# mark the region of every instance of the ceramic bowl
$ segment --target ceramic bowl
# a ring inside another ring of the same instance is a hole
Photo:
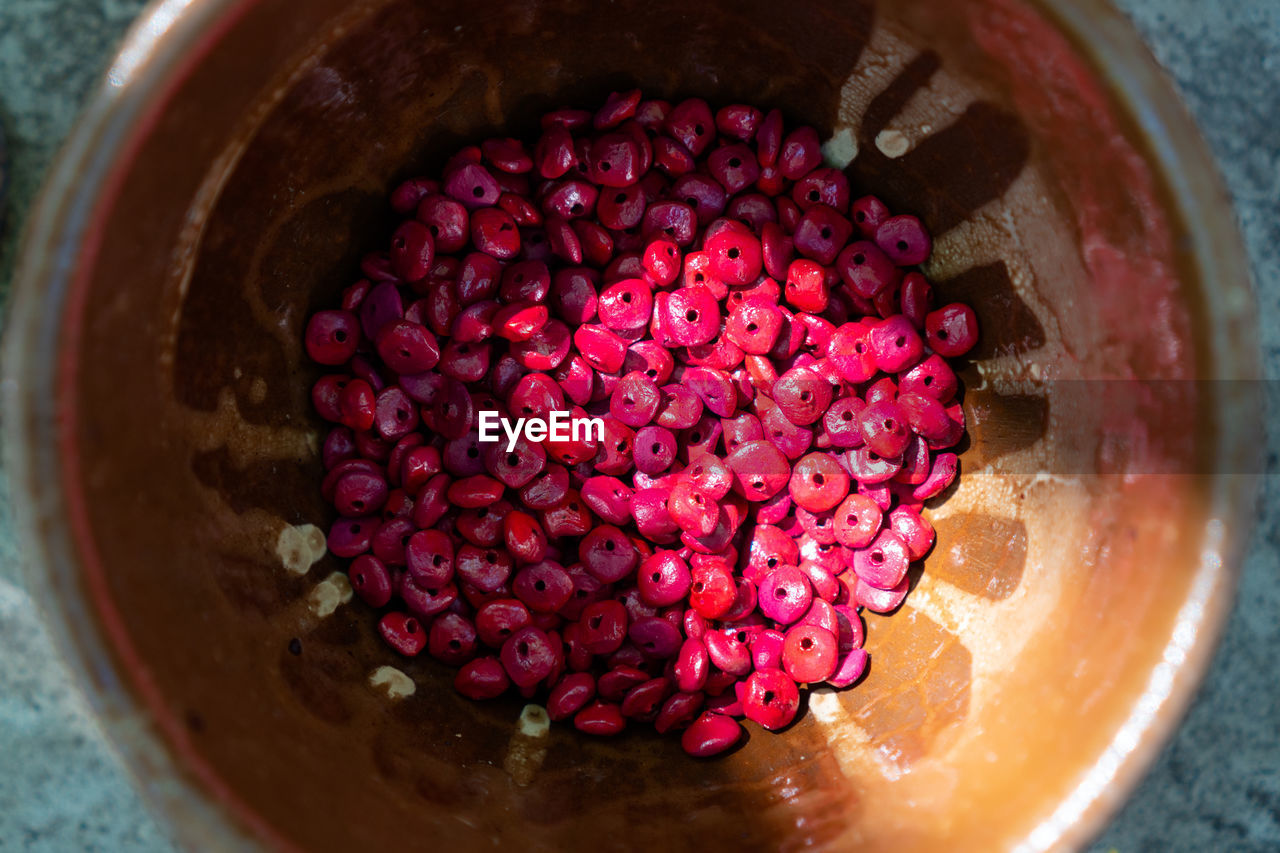
[[[1206,669],[1228,608],[1251,507],[1250,467],[1260,417],[1247,381],[1258,373],[1252,298],[1232,214],[1202,143],[1162,75],[1124,20],[1098,0],[795,0],[791,3],[586,0],[163,0],[145,10],[56,165],[26,236],[8,344],[7,445],[32,581],[98,712],[151,802],[192,849],[601,850],[1044,850],[1076,847],[1101,829],[1172,731]],[[389,234],[388,190],[402,178],[433,169],[458,145],[498,131],[527,135],[546,108],[597,104],[608,91],[634,85],[653,95],[773,105],[820,130],[855,185],[923,218],[936,238],[928,271],[943,299],[974,304],[983,336],[964,373],[968,438],[960,483],[928,508],[939,539],[899,613],[866,618],[871,670],[854,690],[812,693],[797,724],[779,736],[751,727],[747,744],[722,760],[691,761],[674,740],[639,731],[597,741],[558,724],[544,735],[521,730],[519,700],[471,703],[453,693],[444,667],[388,651],[319,533],[332,518],[319,496],[321,424],[308,405],[314,368],[300,347],[304,319],[358,277],[358,258]]]

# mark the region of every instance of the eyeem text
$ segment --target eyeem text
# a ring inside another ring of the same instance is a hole
[[[518,418],[513,421],[496,411],[486,410],[478,412],[478,440],[483,443],[495,443],[501,441],[504,433],[507,439],[507,452],[513,452],[522,433],[528,441],[539,442],[548,440],[556,442],[604,440],[604,420],[597,417],[573,417],[570,412],[557,410],[550,412],[547,419],[538,417]]]

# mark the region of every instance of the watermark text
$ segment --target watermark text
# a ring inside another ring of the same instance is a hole
[[[573,417],[569,411],[555,410],[550,412],[548,418],[535,417],[505,418],[498,411],[485,410],[478,413],[478,440],[483,443],[495,443],[501,441],[504,435],[507,439],[506,452],[513,452],[521,435],[531,442],[551,441],[556,442],[602,441],[604,437],[604,420],[597,417]]]

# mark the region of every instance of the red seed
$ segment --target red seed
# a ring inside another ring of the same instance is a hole
[[[722,308],[711,291],[705,284],[696,284],[678,289],[670,294],[663,317],[664,328],[667,334],[675,344],[690,347],[708,343],[718,335]]]
[[[595,679],[590,673],[576,672],[565,675],[552,689],[546,704],[549,717],[554,721],[564,720],[574,715],[586,705],[595,696]]]
[[[492,648],[500,648],[512,634],[531,623],[531,614],[524,604],[514,599],[504,598],[494,598],[477,609],[475,623],[478,637],[481,642]]]
[[[706,758],[720,754],[732,748],[741,739],[742,729],[739,723],[724,714],[708,711],[697,718],[682,734],[681,744],[684,751],[693,757]]]
[[[566,605],[573,594],[574,586],[572,579],[562,566],[551,560],[545,560],[522,567],[512,580],[512,593],[534,613],[552,613],[558,611]]]
[[[361,339],[360,326],[356,316],[348,310],[321,311],[312,316],[308,324],[305,337],[305,343],[308,356],[315,362],[325,365],[340,365],[346,363],[356,352]]]
[[[478,700],[495,698],[505,693],[510,684],[510,680],[498,659],[492,655],[472,660],[461,667],[454,679],[454,686],[457,691],[468,698]]]
[[[889,527],[902,539],[907,548],[909,557],[913,561],[922,559],[928,552],[934,543],[935,535],[933,527],[917,511],[900,505],[889,512],[887,518]]]
[[[854,597],[857,604],[877,613],[889,613],[897,609],[905,599],[909,586],[909,579],[904,577],[900,583],[891,590],[882,590],[872,586],[861,579],[857,579],[854,589]]]
[[[481,507],[490,505],[502,497],[504,487],[501,482],[491,477],[484,475],[476,475],[458,480],[451,485],[448,490],[448,500],[456,506],[465,507]]]
[[[799,707],[799,695],[794,681],[780,669],[759,669],[748,678],[740,698],[747,718],[770,730],[777,730],[790,724],[794,719]]]
[[[449,665],[459,666],[474,658],[478,646],[475,625],[467,618],[459,614],[446,612],[439,615],[431,624],[428,641],[428,648],[431,656]]]
[[[414,614],[426,619],[448,609],[459,598],[455,583],[451,582],[440,587],[424,588],[419,586],[411,578],[403,577],[398,591],[405,604]]]
[[[918,362],[923,354],[923,342],[915,328],[907,318],[901,315],[895,315],[889,317],[872,329],[870,336],[871,348],[879,370],[889,373],[895,373],[908,369]]]
[[[842,216],[832,208],[824,204],[816,204],[806,210],[795,227],[793,239],[795,249],[798,254],[824,265],[833,264],[852,233],[853,226]]]
[[[776,161],[782,145],[783,123],[781,112],[776,108],[765,114],[757,130],[756,137],[756,142],[759,161],[762,166],[772,166]]]
[[[833,455],[821,452],[815,452],[802,457],[793,469],[788,488],[793,501],[797,506],[816,513],[832,509],[845,499],[849,492],[850,480]]]
[[[648,617],[633,621],[628,632],[629,639],[648,660],[665,660],[675,655],[681,644],[681,636],[679,628],[663,617]]]
[[[600,699],[609,702],[620,702],[631,689],[649,680],[648,674],[637,666],[621,662],[621,656],[624,650],[621,650],[610,659],[609,664],[612,668],[598,678],[597,689]],[[637,665],[644,661],[638,652],[632,660]]]
[[[790,629],[785,636],[782,658],[786,673],[798,683],[814,683],[824,681],[834,673],[838,662],[837,638],[827,629],[811,624],[801,623]]]
[[[716,129],[714,117],[706,101],[694,98],[682,102],[671,109],[665,121],[665,129],[673,138],[677,140],[695,157],[699,156],[714,138]]]
[[[768,441],[752,441],[741,445],[724,460],[734,474],[734,489],[749,500],[762,501],[771,497],[785,486],[791,473],[785,457],[776,446]]]
[[[484,548],[467,544],[458,549],[455,558],[455,571],[461,579],[485,592],[493,592],[503,587],[510,577],[512,569],[511,557],[507,552],[493,548]]]
[[[381,608],[389,602],[393,594],[393,588],[390,574],[382,562],[372,555],[364,554],[354,559],[348,571],[348,577],[354,592],[373,608]]]
[[[573,144],[573,139],[568,129],[561,125],[555,124],[545,130],[534,151],[534,158],[539,176],[548,179],[558,179],[572,168],[576,159]]]
[[[417,282],[425,278],[432,268],[435,250],[434,239],[428,227],[419,222],[411,220],[402,223],[393,236],[391,241],[390,262],[393,270],[398,277],[409,282]]]
[[[649,680],[630,689],[622,701],[620,709],[624,717],[650,723],[655,720],[665,700],[671,693],[673,688],[670,679],[663,677]]]
[[[391,612],[384,615],[379,622],[379,631],[385,641],[399,653],[408,657],[414,657],[422,651],[427,642],[427,634],[418,619],[411,615],[398,612]]]
[[[667,699],[660,710],[654,722],[655,729],[661,734],[674,730],[682,729],[691,723],[705,702],[705,695],[700,692],[678,692]]]
[[[955,478],[958,472],[958,457],[953,453],[941,453],[935,456],[928,476],[923,483],[915,487],[912,493],[913,500],[922,501],[935,497],[946,489]]]
[[[875,240],[878,247],[898,266],[909,266],[922,263],[929,256],[931,249],[931,239],[918,218],[908,215],[892,216],[882,222],[875,231]]]
[[[554,654],[550,640],[545,632],[533,626],[526,626],[512,634],[503,644],[500,655],[502,666],[513,683],[522,688],[533,686],[547,677],[553,668]]]
[[[718,619],[731,609],[736,598],[737,587],[731,574],[727,567],[717,564],[704,564],[694,568],[691,574],[692,581],[689,598],[690,606],[706,619]]]
[[[962,356],[976,344],[978,336],[978,326],[976,316],[972,308],[961,303],[952,303],[928,314],[925,319],[925,329],[929,346],[939,355],[949,358]]]
[[[597,700],[587,705],[574,716],[574,725],[578,730],[588,734],[599,736],[613,736],[622,732],[626,725],[626,721],[621,712],[620,708],[617,704],[601,702]]]
[[[776,297],[772,300],[761,297],[752,299],[744,299],[734,308],[729,317],[725,331],[726,338],[747,353],[761,355],[769,353],[777,341],[782,331],[784,318],[776,304]]]
[[[754,282],[760,275],[763,263],[763,256],[760,241],[753,234],[727,229],[721,231],[706,241],[704,249],[709,259],[709,268],[712,275],[729,286],[745,285]]]
[[[392,208],[400,215],[406,216],[412,213],[424,197],[439,190],[439,182],[424,178],[413,178],[401,184],[394,189],[390,199]]]

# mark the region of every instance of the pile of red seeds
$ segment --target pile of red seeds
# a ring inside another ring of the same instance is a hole
[[[814,128],[785,129],[781,114],[736,104],[714,112],[700,98],[672,104],[633,92],[612,94],[598,112],[564,109],[545,115],[535,145],[499,138],[460,150],[445,166],[442,180],[413,179],[395,189],[391,204],[404,217],[387,250],[364,258],[362,279],[344,292],[341,308],[312,316],[304,340],[311,359],[339,370],[314,384],[314,406],[333,426],[323,445],[323,496],[339,511],[327,547],[350,562],[351,586],[381,616],[379,632],[396,651],[457,666],[456,689],[476,700],[512,691],[545,701],[549,715],[594,735],[617,735],[631,720],[683,733],[682,745],[693,756],[712,756],[739,742],[741,716],[774,730],[790,724],[799,708],[798,684],[852,685],[867,667],[860,608],[892,612],[908,593],[908,567],[932,547],[934,532],[919,510],[953,481],[964,424],[949,358],[963,355],[978,338],[974,312],[962,303],[934,308],[931,285],[915,267],[930,255],[931,238],[914,215],[894,215],[872,195],[853,200],[845,174],[824,164]],[[477,422],[485,410],[511,418],[546,418],[554,411],[604,419],[604,440],[479,442]]]

